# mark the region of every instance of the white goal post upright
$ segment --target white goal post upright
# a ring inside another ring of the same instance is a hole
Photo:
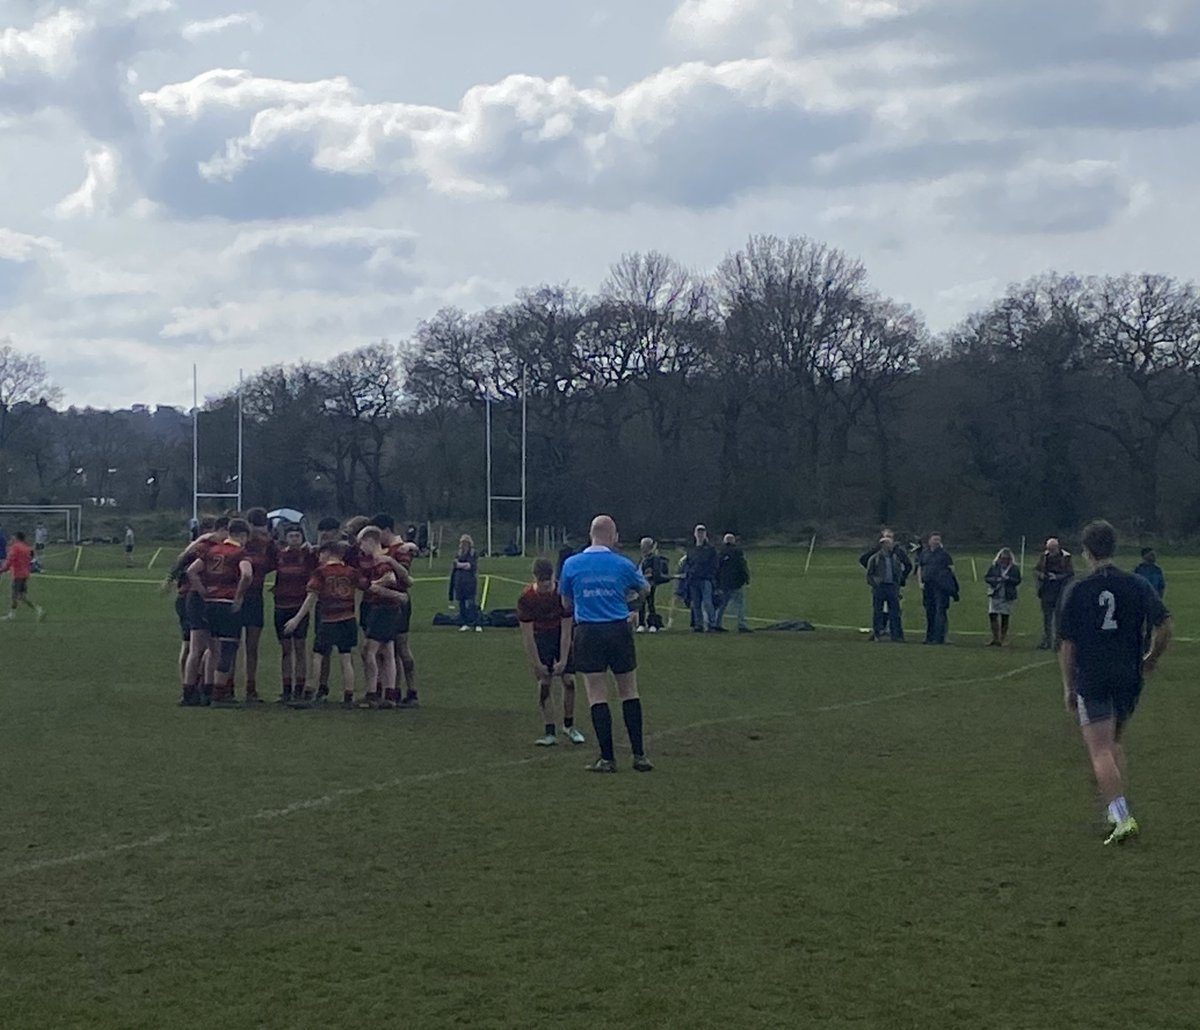
[[[492,432],[492,393],[489,387],[485,394],[485,433],[487,512],[487,553],[490,558],[494,553],[493,528],[493,507],[495,502],[519,503],[521,508],[519,545],[522,558],[527,554],[527,489],[528,383],[527,366],[523,366],[521,382],[521,471],[519,495],[495,495],[493,484]]]
[[[66,528],[66,538],[70,543],[78,545],[82,539],[82,505],[0,505],[0,521],[8,514],[20,516],[23,520],[27,518],[44,515],[51,515],[65,518]]]
[[[193,449],[193,518],[198,520],[201,499],[231,499],[236,501],[236,510],[242,511],[243,481],[243,402],[244,386],[243,373],[239,369],[239,377],[237,395],[237,444],[236,467],[236,492],[217,493],[201,492],[199,484],[199,399],[197,366],[193,364],[193,375],[192,445]]]

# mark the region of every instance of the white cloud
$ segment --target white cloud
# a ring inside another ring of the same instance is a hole
[[[1037,160],[1003,175],[968,177],[951,191],[941,205],[943,211],[960,221],[982,231],[1001,234],[1039,234],[1080,233],[1102,229],[1130,210],[1137,199],[1139,187],[1121,168],[1112,162],[1093,160],[1059,163]]]
[[[56,205],[54,214],[61,220],[110,213],[112,200],[118,187],[119,169],[119,155],[113,148],[101,147],[89,152],[86,156],[86,176],[79,188]]]
[[[206,20],[187,22],[180,31],[184,39],[192,42],[237,28],[245,28],[256,33],[261,32],[264,26],[262,18],[254,12],[236,13]]]
[[[751,188],[787,178],[803,180],[811,176],[811,159],[861,137],[869,116],[821,72],[798,64],[759,58],[711,66],[695,63],[669,68],[617,92],[576,86],[570,79],[517,75],[467,91],[456,110],[400,103],[365,103],[345,79],[298,83],[257,78],[244,71],[217,71],[140,96],[168,151],[182,145],[192,154],[204,139],[226,138],[213,153],[199,155],[194,167],[207,184],[232,183],[260,162],[303,161],[318,175],[313,188],[324,188],[320,176],[369,177],[382,185],[416,179],[440,193],[505,197],[522,201],[565,201],[609,208],[645,202],[706,206],[725,203]],[[198,133],[186,133],[184,122],[198,126]],[[240,121],[242,131],[226,135]]]

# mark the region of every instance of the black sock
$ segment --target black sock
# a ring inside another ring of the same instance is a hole
[[[628,734],[632,751],[635,756],[640,756],[644,754],[643,739],[643,717],[640,697],[624,700],[622,706],[624,720]]]
[[[574,726],[574,719],[570,717],[564,717],[563,722],[564,728],[569,729]]]
[[[602,758],[610,761],[614,760],[611,711],[607,702],[591,705],[591,718]]]
[[[546,736],[552,737],[556,737],[556,725],[552,723],[547,723],[544,728]]]

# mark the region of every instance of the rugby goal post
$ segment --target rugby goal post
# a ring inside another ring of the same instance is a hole
[[[200,454],[198,370],[194,363],[193,371],[192,446],[192,463],[193,493],[192,520],[199,520],[201,501],[211,499],[233,500],[237,511],[242,511],[244,434],[243,422],[244,404],[244,373],[239,369],[237,396],[237,421],[236,472],[233,478],[236,490],[224,492],[200,492]]]
[[[0,526],[6,522],[15,522],[30,535],[30,542],[32,543],[32,529],[26,525],[47,516],[57,523],[61,518],[65,523],[65,540],[78,546],[82,538],[82,505],[0,505]],[[11,537],[11,531],[6,534]],[[11,519],[7,516],[16,516]]]

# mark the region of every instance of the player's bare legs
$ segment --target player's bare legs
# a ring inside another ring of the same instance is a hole
[[[340,653],[340,659],[343,693],[343,700],[353,702],[355,687],[354,655],[350,653]]]
[[[562,675],[562,705],[564,721],[564,725],[573,725],[575,706],[575,683],[574,676],[570,673]]]
[[[247,626],[244,631],[245,641],[244,649],[245,653],[244,663],[246,679],[247,694],[256,693],[257,675],[261,637],[263,631],[261,627]]]
[[[1109,719],[1084,726],[1082,732],[1089,754],[1097,783],[1106,807],[1124,796],[1123,756],[1119,745],[1116,741],[1116,720]]]
[[[185,703],[199,704],[206,700],[206,695],[202,690],[201,681],[209,645],[209,635],[207,631],[194,629],[190,631],[189,640],[184,646],[186,656],[181,677],[183,698]],[[205,685],[211,681],[204,680]]]
[[[411,648],[408,633],[402,633],[396,638],[395,647],[395,662],[398,668],[397,686],[399,682],[399,677],[402,673],[405,691],[404,704],[413,705],[418,701],[418,693],[415,661]]]
[[[364,644],[362,651],[362,659],[367,698],[377,697],[381,698],[382,694],[376,695],[376,690],[380,680],[380,652],[381,646],[380,642],[368,639]]]

